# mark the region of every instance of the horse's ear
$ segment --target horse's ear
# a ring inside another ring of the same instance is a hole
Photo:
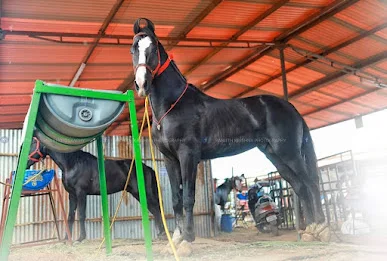
[[[155,33],[155,27],[153,23],[153,22],[146,18],[143,18],[147,23],[146,27],[151,31],[154,33]]]
[[[149,29],[154,35],[155,28],[154,24],[149,19],[145,18],[138,18],[135,22],[133,26],[133,30],[134,34],[137,34],[142,31],[142,29],[146,28]],[[144,23],[145,21],[145,25]]]
[[[140,23],[141,18],[137,19],[134,23],[133,28],[133,32],[134,34],[138,34],[139,33],[141,28],[140,27],[139,23]]]

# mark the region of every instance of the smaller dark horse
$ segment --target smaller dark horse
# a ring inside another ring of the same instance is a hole
[[[54,151],[49,149],[40,143],[38,139],[34,137],[31,146],[27,168],[49,155],[62,171],[62,180],[64,187],[69,194],[69,210],[68,221],[71,235],[73,225],[75,218],[75,211],[79,206],[79,216],[81,233],[78,241],[83,241],[86,237],[85,223],[86,215],[86,199],[87,195],[100,195],[100,185],[97,158],[91,154],[80,150],[72,153],[63,153]],[[123,190],[126,182],[131,163],[131,159],[123,160],[105,160],[106,180],[108,194],[116,193]],[[158,230],[158,237],[165,235],[161,217],[156,179],[154,170],[143,164],[147,201],[149,210],[154,216]],[[139,201],[139,194],[137,180],[136,169],[134,167],[126,190],[130,193]]]
[[[226,178],[224,183],[223,183],[216,188],[215,195],[215,204],[219,205],[220,206],[222,211],[224,211],[224,208],[228,198],[228,196],[232,189],[235,189],[239,191],[242,189],[241,178],[237,176],[230,178]]]

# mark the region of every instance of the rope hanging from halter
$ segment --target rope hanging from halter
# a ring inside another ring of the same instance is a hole
[[[155,121],[157,125],[156,124],[157,130],[159,130],[160,132],[161,126],[161,122],[165,117],[175,106],[180,100],[183,96],[188,88],[188,82],[187,82],[184,90],[180,95],[178,98],[170,107],[162,116],[159,120],[157,120],[155,115],[153,111],[153,107],[152,109],[154,120]]]
[[[159,175],[155,160],[155,156],[153,148],[152,135],[150,127],[150,123],[148,109],[148,97],[146,97],[145,102],[145,112],[144,117],[145,115],[147,120],[148,126],[148,131],[150,148],[152,159],[153,164],[153,168],[155,169],[157,185],[158,188],[159,202],[161,213],[163,223],[168,240],[173,252],[176,261],[180,261],[174,244],[171,238],[169,231],[167,227],[166,221],[163,209],[164,209],[162,200],[162,196],[161,192]]]

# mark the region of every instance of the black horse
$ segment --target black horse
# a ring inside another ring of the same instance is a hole
[[[71,235],[72,229],[75,218],[75,212],[78,206],[79,211],[80,229],[80,236],[78,241],[83,241],[86,237],[85,223],[86,213],[86,199],[87,195],[100,195],[100,185],[97,158],[91,154],[80,150],[72,153],[63,153],[54,151],[49,149],[40,143],[38,139],[34,137],[31,146],[27,168],[49,155],[62,171],[62,180],[64,187],[69,194],[69,207],[68,222]],[[123,190],[126,182],[131,162],[130,158],[123,160],[105,160],[105,166],[107,189],[108,194],[116,193]],[[156,225],[158,229],[158,236],[164,236],[164,227],[162,223],[159,202],[158,192],[155,173],[151,168],[143,164],[148,207],[155,219]],[[133,195],[139,201],[139,194],[137,182],[137,177],[135,168],[133,168],[129,182],[126,190]]]
[[[191,254],[191,243],[195,238],[193,216],[193,209],[195,201],[195,181],[197,173],[197,166],[200,161],[220,157],[235,155],[256,147],[261,150],[276,167],[283,178],[288,181],[299,196],[306,211],[305,215],[307,224],[317,223],[322,224],[325,220],[320,200],[319,183],[315,153],[311,136],[307,125],[302,117],[292,104],[275,96],[263,95],[244,98],[223,100],[210,97],[188,82],[168,55],[155,34],[153,23],[147,19],[141,18],[134,23],[134,37],[131,49],[135,78],[135,87],[140,97],[148,95],[153,112],[152,132],[155,144],[165,157],[165,162],[171,185],[173,205],[176,220],[175,243],[181,243],[178,250],[182,249],[183,253]],[[146,26],[140,25],[140,21],[146,21]],[[185,221],[183,215],[183,207],[186,213]]]
[[[241,182],[241,178],[237,176],[231,178],[226,178],[224,183],[223,183],[216,188],[215,195],[215,204],[219,205],[220,206],[222,211],[223,211],[229,195],[232,189],[237,189],[235,190],[241,191],[242,186]]]

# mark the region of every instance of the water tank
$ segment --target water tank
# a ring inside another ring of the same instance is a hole
[[[56,151],[65,152],[71,152],[79,150],[104,132],[116,119],[124,110],[125,102],[81,97],[60,95],[54,94],[44,93],[41,98],[35,128],[35,136],[48,148]],[[123,93],[119,91],[105,91],[103,92]],[[74,87],[66,87],[70,89]]]

